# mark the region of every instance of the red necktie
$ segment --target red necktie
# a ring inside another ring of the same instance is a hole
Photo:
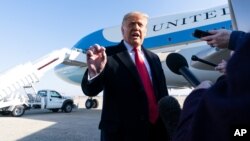
[[[158,109],[154,93],[153,86],[151,82],[149,74],[144,63],[143,59],[140,55],[139,53],[139,49],[135,47],[134,46],[135,57],[135,61],[137,68],[138,71],[143,84],[144,88],[146,92],[148,101],[149,109],[149,119],[151,123],[155,123],[158,117],[159,113],[158,114]]]

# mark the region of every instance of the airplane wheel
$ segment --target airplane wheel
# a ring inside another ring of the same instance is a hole
[[[93,102],[92,108],[97,108],[99,104],[97,100],[98,99],[94,99],[92,100]]]
[[[93,102],[92,98],[88,98],[85,103],[86,110],[87,109],[91,109],[93,106]]]

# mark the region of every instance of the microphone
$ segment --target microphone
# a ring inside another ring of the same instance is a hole
[[[196,56],[194,55],[190,58],[194,61],[198,61],[211,66],[216,67],[217,65],[213,63],[207,61],[199,58]]]
[[[178,124],[179,119],[181,112],[181,108],[179,103],[178,100],[171,96],[166,96],[162,98],[161,98],[158,103],[159,107],[159,112],[163,122],[165,126],[167,131],[167,135],[172,139],[173,136]]]
[[[166,59],[166,63],[169,69],[173,72],[179,75],[183,75],[184,78],[194,87],[200,84],[200,82],[192,73],[188,68],[188,64],[186,60],[181,54],[176,53],[172,53],[168,55]]]

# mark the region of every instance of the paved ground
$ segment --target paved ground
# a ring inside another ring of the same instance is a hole
[[[46,110],[31,110],[27,111],[22,117],[17,118],[9,116],[4,116],[0,115],[0,141],[100,141],[100,132],[98,129],[98,125],[100,120],[102,103],[102,97],[95,97],[99,100],[99,105],[97,109],[86,110],[84,105],[87,97],[75,97],[75,102],[79,108],[74,110],[70,113],[66,113],[60,112],[56,113]],[[185,100],[186,96],[176,96],[182,106],[183,101]]]
[[[38,110],[27,111],[23,116],[18,118],[7,116],[0,116],[0,140],[3,141],[100,141],[100,132],[98,129],[98,124],[100,119],[100,115],[101,111],[99,110],[87,110],[82,108],[82,109],[75,110],[70,113],[64,113],[60,112],[56,113],[53,113],[47,110],[42,111]]]

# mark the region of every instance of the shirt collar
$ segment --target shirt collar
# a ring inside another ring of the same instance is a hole
[[[133,52],[133,47],[125,41],[123,41],[126,48],[127,48],[128,52]],[[141,53],[141,48],[139,50]]]

